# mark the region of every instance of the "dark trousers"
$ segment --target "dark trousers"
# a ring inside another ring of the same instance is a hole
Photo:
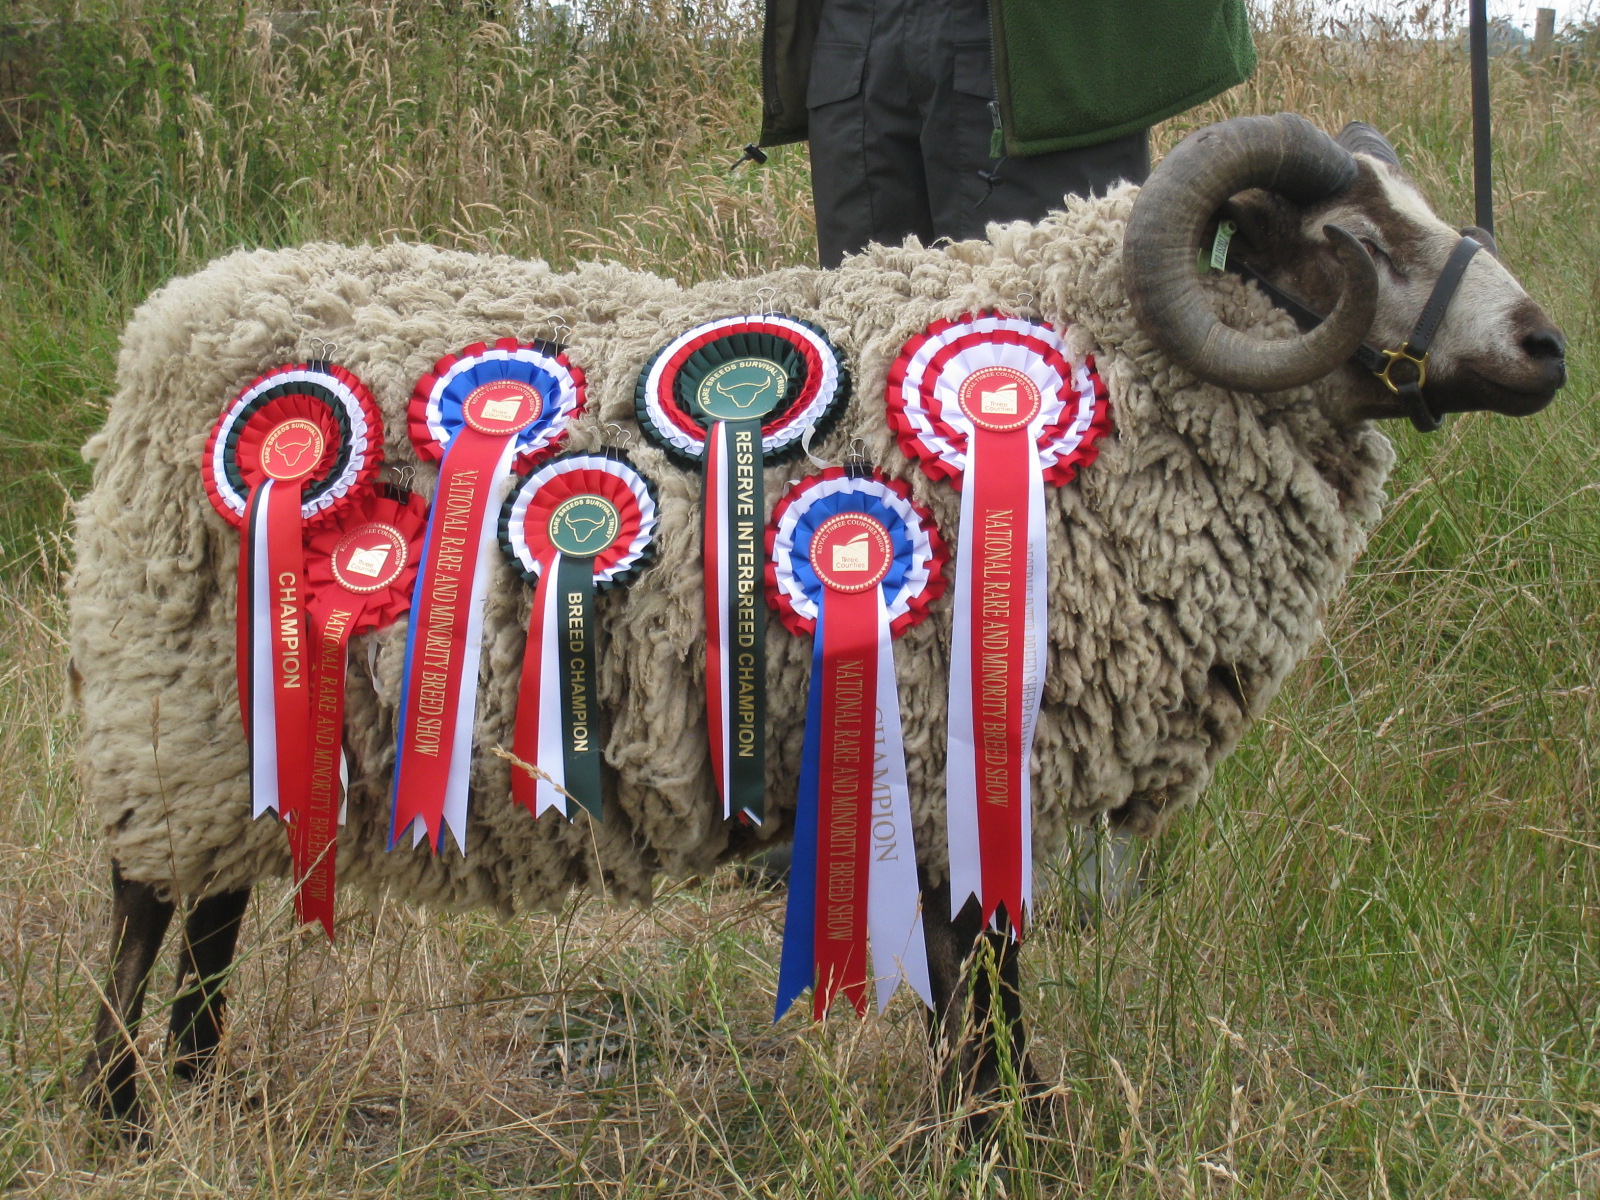
[[[1141,183],[1149,172],[1148,133],[1143,132],[1091,147],[1022,158],[997,157],[995,83],[986,0],[825,0],[807,95],[812,174],[820,262],[828,268],[872,242],[897,245],[910,233],[924,242],[982,237],[987,222],[1034,221],[1062,205],[1064,195],[1100,193],[1122,178]]]

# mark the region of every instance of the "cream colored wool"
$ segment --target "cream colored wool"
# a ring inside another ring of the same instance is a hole
[[[318,338],[371,387],[385,413],[388,462],[415,465],[404,418],[412,384],[440,356],[477,340],[545,335],[559,319],[589,382],[589,404],[566,448],[597,447],[606,421],[634,430],[633,395],[638,370],[662,343],[694,323],[756,308],[758,289],[771,288],[777,310],[820,323],[847,357],[857,386],[846,417],[816,451],[836,462],[861,437],[872,461],[910,484],[954,544],[959,503],[952,487],[932,484],[899,451],[885,421],[884,378],[903,342],[934,320],[992,306],[1033,312],[1072,330],[1074,348],[1093,353],[1109,386],[1115,431],[1072,485],[1049,490],[1051,659],[1034,753],[1036,858],[1058,856],[1073,824],[1100,812],[1146,833],[1193,800],[1317,635],[1320,618],[1377,517],[1392,451],[1374,428],[1332,429],[1317,405],[1322,384],[1266,397],[1228,393],[1175,369],[1134,326],[1121,277],[1121,234],[1136,188],[1127,187],[1029,226],[992,227],[989,240],[945,248],[876,248],[833,272],[801,269],[690,288],[607,264],[556,275],[545,264],[404,245],[236,253],[160,290],[136,313],[125,334],[108,422],[85,449],[95,464],[94,488],[78,507],[77,564],[70,586],[73,661],[82,678],[84,782],[124,876],[193,898],[287,872],[287,843],[276,820],[251,820],[233,660],[237,533],[214,513],[204,496],[198,460],[220,408],[263,369],[309,357]],[[636,436],[628,451],[661,490],[659,558],[630,589],[600,596],[602,703],[612,719],[605,757],[615,776],[604,825],[533,819],[509,800],[508,765],[489,751],[509,742],[531,592],[503,563],[495,567],[488,601],[468,853],[385,848],[404,627],[358,641],[351,653],[346,735],[352,773],[348,826],[339,834],[339,880],[450,908],[485,905],[504,911],[558,905],[574,886],[647,900],[656,871],[694,872],[749,850],[791,822],[810,656],[808,643],[769,623],[768,827],[755,831],[724,823],[712,798],[704,722],[700,479]],[[950,597],[896,646],[919,858],[937,881],[944,874],[943,757]],[[1282,336],[1291,324],[1231,276],[1214,284],[1229,324]],[[811,469],[802,462],[767,470],[768,511],[788,481]],[[423,465],[414,480],[429,493],[437,472]]]

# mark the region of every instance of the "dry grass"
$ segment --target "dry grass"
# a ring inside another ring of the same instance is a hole
[[[497,1191],[566,1197],[1231,1196],[1555,1198],[1600,1195],[1600,838],[1593,748],[1600,743],[1600,432],[1591,346],[1600,316],[1600,92],[1590,69],[1495,66],[1500,234],[1507,259],[1573,339],[1574,381],[1553,410],[1524,424],[1472,416],[1430,440],[1396,430],[1402,461],[1390,512],[1317,651],[1222,774],[1206,803],[1159,846],[1151,888],[1127,913],[1082,933],[1070,919],[1065,874],[1046,879],[1045,919],[1028,951],[1027,989],[1042,1072],[1061,1081],[1053,1123],[1029,1129],[1008,1111],[1012,1172],[963,1152],[931,1112],[919,1014],[902,1000],[884,1020],[769,1023],[780,901],[716,880],[671,885],[649,913],[577,903],[567,913],[504,925],[482,916],[438,918],[345,897],[337,950],[290,929],[284,888],[269,884],[251,904],[218,1087],[175,1085],[163,1070],[163,974],[142,1037],[155,1148],[145,1156],[105,1147],[73,1098],[106,938],[105,869],[74,784],[53,515],[83,481],[70,456],[107,388],[117,328],[148,286],[236,242],[402,235],[554,258],[611,257],[691,279],[803,261],[811,254],[803,151],[783,151],[761,171],[724,173],[754,125],[753,49],[724,15],[651,11],[623,39],[533,48],[477,26],[451,41],[467,64],[443,75],[417,7],[393,2],[300,29],[297,43],[271,42],[250,9],[200,50],[184,22],[104,26],[193,70],[139,85],[113,113],[82,80],[46,129],[40,108],[8,101],[0,170],[58,188],[10,193],[0,234],[0,399],[7,568],[0,592],[0,1187],[35,1196],[459,1196]],[[1373,37],[1354,52],[1283,24],[1261,36],[1262,71],[1246,88],[1159,131],[1161,144],[1217,115],[1294,107],[1329,127],[1359,116],[1390,130],[1443,212],[1470,215],[1465,65],[1450,50]]]

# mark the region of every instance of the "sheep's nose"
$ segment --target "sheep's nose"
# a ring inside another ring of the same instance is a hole
[[[1565,340],[1560,330],[1552,327],[1535,330],[1525,335],[1522,341],[1522,347],[1529,358],[1553,364],[1564,363]]]

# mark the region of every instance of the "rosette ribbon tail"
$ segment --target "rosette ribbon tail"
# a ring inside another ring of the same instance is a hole
[[[1043,482],[1030,428],[996,431],[977,426],[969,443],[970,462],[963,481],[949,684],[948,835],[953,917],[976,895],[983,921],[1020,938],[1031,906],[1031,807],[1029,761],[1045,666],[1043,574],[1047,550],[1043,534]]]
[[[443,459],[413,601],[403,675],[399,741],[394,784],[390,848],[409,830],[417,843],[426,838],[440,851],[447,827],[463,855],[466,849],[466,819],[482,640],[482,619],[496,536],[495,515],[503,502],[517,445],[515,435],[490,435],[464,425],[453,437]]]
[[[573,802],[599,821],[602,817],[594,610],[594,574],[591,560],[555,553],[544,562],[536,585],[520,685],[512,751],[518,759],[538,766],[550,779],[537,778],[514,766],[512,774],[512,798],[536,817],[553,808],[574,818]]]
[[[763,526],[765,520],[762,431],[759,419],[715,421],[708,432],[704,464],[705,518],[703,549],[707,638],[707,720],[713,771],[725,818],[736,815],[758,825],[764,820],[764,747],[766,718],[765,609],[761,601],[764,571]]]
[[[334,939],[334,908],[336,833],[341,796],[342,739],[348,641],[365,616],[365,598],[330,592],[314,596],[307,609],[311,643],[311,712],[307,803],[289,824],[289,839],[294,870],[296,919],[300,924],[321,923],[331,943]]]
[[[305,573],[302,540],[300,483],[267,479],[251,491],[245,514],[244,566],[239,615],[247,629],[240,640],[246,652],[238,659],[248,679],[240,694],[248,699],[245,722],[250,749],[252,810],[257,817],[270,810],[291,821],[304,805],[309,783],[310,666],[304,609]]]

